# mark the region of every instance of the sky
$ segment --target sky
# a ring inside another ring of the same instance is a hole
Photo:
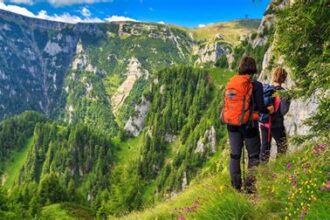
[[[126,20],[163,23],[174,24],[191,28],[210,24],[223,21],[235,20],[245,18],[262,18],[264,12],[269,4],[270,0],[180,0],[0,0],[0,9],[6,10],[32,17],[44,19],[60,21],[72,23],[83,22],[106,22]]]

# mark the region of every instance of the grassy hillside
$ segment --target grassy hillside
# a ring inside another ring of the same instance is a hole
[[[83,207],[68,203],[64,203],[60,204],[55,204],[47,206],[42,208],[41,214],[39,218],[41,220],[60,220],[58,219],[65,220],[73,220],[77,219],[82,220],[90,220],[95,219],[94,215],[92,211],[84,207]]]
[[[110,217],[109,219],[125,219],[129,220],[146,219],[255,219],[326,219],[330,218],[330,209],[329,205],[330,197],[330,176],[329,172],[330,168],[330,144],[312,144],[310,143],[305,145],[305,149],[297,153],[288,155],[278,160],[267,165],[260,166],[258,170],[257,190],[257,194],[253,195],[249,195],[238,193],[231,188],[228,171],[225,167],[221,172],[204,174],[195,180],[188,189],[173,198],[141,212],[134,212],[121,218]],[[228,150],[216,159],[222,162],[224,158],[229,158]]]
[[[27,159],[28,153],[31,149],[33,145],[33,138],[30,138],[24,146],[18,151],[13,153],[10,157],[10,159],[5,162],[3,175],[2,180],[3,178],[3,186],[8,189],[10,189],[15,183],[17,184],[18,179],[20,172],[20,171],[24,165]]]
[[[256,31],[260,23],[260,20],[256,19],[257,20],[252,20],[246,19],[248,20],[241,20],[229,22],[225,22],[209,25],[192,30],[192,33],[194,37],[198,40],[203,41],[214,41],[216,38],[217,34],[221,35],[223,38],[223,40],[231,45],[235,46],[239,44],[240,42],[240,37],[243,36],[247,36],[254,31]]]

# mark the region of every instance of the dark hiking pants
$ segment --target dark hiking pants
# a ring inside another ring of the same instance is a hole
[[[287,150],[287,139],[285,129],[284,127],[277,127],[269,129],[261,125],[260,127],[262,140],[261,151],[261,161],[266,162],[268,162],[270,157],[271,147],[271,142],[272,138],[274,138],[277,146],[277,156],[279,156],[285,154]],[[270,135],[269,133],[270,130]]]
[[[238,126],[228,126],[229,141],[231,149],[230,162],[230,173],[232,186],[236,189],[240,190],[242,185],[241,170],[240,164],[242,152],[245,143],[248,154],[248,160],[249,176],[253,176],[253,167],[259,165],[259,159],[261,143],[260,142],[259,130],[257,126],[256,127]]]

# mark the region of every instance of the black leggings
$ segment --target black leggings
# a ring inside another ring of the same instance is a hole
[[[269,128],[267,128],[261,125],[260,127],[262,140],[261,149],[261,161],[266,162],[268,162],[270,157],[271,147],[271,142],[272,138],[274,138],[276,142],[277,146],[277,152],[278,152],[277,156],[284,154],[287,152],[287,139],[285,129],[285,127],[279,127],[271,128],[270,131],[270,135],[269,132]]]
[[[260,140],[259,131],[258,127],[250,128],[245,127],[247,126],[237,126],[239,127],[232,126],[228,126],[229,141],[231,149],[230,170],[231,181],[233,188],[240,189],[242,185],[241,168],[240,163],[242,151],[245,143],[246,148],[248,153],[248,165],[249,171],[248,176],[253,176],[253,167],[257,166],[259,165],[260,145],[261,145]]]

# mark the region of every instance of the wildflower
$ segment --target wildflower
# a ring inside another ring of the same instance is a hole
[[[185,220],[185,217],[182,215],[180,215],[179,219],[181,220]]]
[[[288,162],[287,167],[288,170],[292,169],[291,168],[292,163],[290,162]]]
[[[290,176],[291,184],[292,182],[293,187],[297,187],[297,181],[294,176]]]
[[[272,173],[272,177],[274,180],[277,176],[276,173]]]
[[[315,154],[320,154],[326,150],[327,146],[326,144],[319,144],[315,146],[314,145],[313,152]]]
[[[330,191],[330,180],[329,181],[328,180],[326,184],[325,182],[321,188],[322,191]]]
[[[189,213],[191,211],[190,207],[187,207],[184,209],[186,213]]]

